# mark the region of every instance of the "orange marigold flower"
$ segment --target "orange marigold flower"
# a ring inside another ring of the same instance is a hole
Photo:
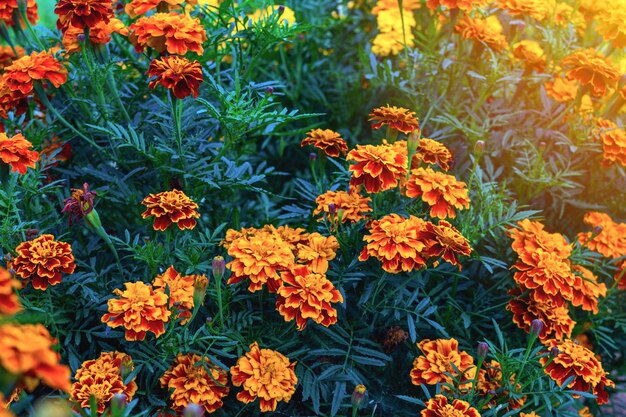
[[[492,360],[483,364],[479,372],[477,380],[476,389],[479,395],[485,397],[490,397],[489,401],[484,408],[490,408],[495,407],[508,400],[509,406],[507,410],[520,409],[525,402],[526,396],[518,399],[511,398],[507,386],[514,386],[518,389],[522,388],[519,384],[515,384],[515,375],[510,375],[509,380],[509,384],[504,383],[501,364],[497,360]]]
[[[604,55],[590,48],[576,51],[562,60],[562,66],[570,68],[567,73],[567,77],[580,81],[582,85],[590,85],[592,88],[592,94],[597,97],[602,96],[606,93],[607,87],[611,88],[614,87],[620,75],[619,71],[602,56]]]
[[[458,181],[454,176],[435,171],[429,168],[419,168],[411,171],[411,175],[407,184],[406,195],[411,198],[419,197],[431,207],[430,216],[442,219],[447,217],[456,218],[456,209],[462,210],[468,208],[470,202],[465,182]]]
[[[10,165],[13,172],[17,172],[21,174],[25,174],[28,168],[35,168],[39,157],[39,153],[32,150],[32,143],[27,140],[23,135],[19,133],[10,138],[3,132],[0,132],[0,160]]]
[[[143,15],[152,10],[157,9],[157,6],[167,7],[167,10],[170,11],[174,10],[181,9],[183,4],[184,0],[132,0],[130,3],[126,4],[125,9],[126,14],[133,19],[140,15]]]
[[[356,187],[359,185],[363,185],[368,193],[375,193],[395,188],[400,180],[404,178],[407,172],[408,155],[396,152],[391,145],[384,144],[379,146],[367,145],[357,145],[355,149],[351,150],[346,157],[346,161],[355,161],[356,163],[349,168],[352,173],[352,177],[350,181],[350,187]]]
[[[618,163],[626,167],[626,132],[624,129],[620,128],[613,122],[599,117],[596,122],[596,127],[592,131],[597,140],[602,143],[603,151],[603,166],[609,166],[613,163]]]
[[[503,34],[503,29],[496,15],[492,15],[486,18],[478,18],[474,19],[464,15],[458,22],[453,29],[467,39],[472,39],[477,42],[485,44],[496,52],[500,52],[507,48],[508,44],[506,38]]]
[[[553,80],[545,82],[546,94],[558,102],[563,103],[569,103],[575,99],[578,91],[578,83],[576,79],[570,79],[566,77],[559,76],[555,76]]]
[[[337,311],[330,304],[344,301],[341,294],[323,274],[314,272],[304,265],[296,265],[291,270],[281,272],[282,286],[278,289],[276,305],[277,309],[287,322],[296,319],[297,329],[301,331],[306,327],[308,318],[327,327],[337,322]]]
[[[3,393],[0,393],[0,417],[17,417],[12,413],[9,408],[10,404],[10,400],[9,402],[5,402]]]
[[[598,361],[593,352],[571,340],[560,341],[554,340],[550,340],[547,344],[547,348],[558,348],[558,354],[552,358],[547,355],[539,359],[544,368],[544,372],[552,378],[561,388],[565,382],[572,377],[575,377],[567,386],[568,389],[584,392],[592,392],[596,397],[596,403],[605,405],[608,401],[608,395],[605,390],[605,387],[615,387],[615,383],[607,378],[608,373],[604,371],[602,364]],[[574,399],[581,396],[573,394]]]
[[[572,268],[576,278],[573,290],[573,297],[571,301],[573,306],[581,306],[582,309],[586,311],[591,311],[595,314],[598,314],[598,299],[601,297],[606,297],[607,289],[605,283],[597,283],[597,277],[589,270],[579,265],[573,265]]]
[[[558,305],[562,304],[563,300],[572,300],[574,295],[573,292],[573,286],[576,281],[576,276],[572,273],[569,261],[561,258],[558,254],[538,249],[535,253],[531,253],[522,260],[519,260],[513,267],[518,270],[514,275],[514,280],[525,289],[530,289],[535,290],[535,300],[543,302],[550,299]]]
[[[71,157],[72,153],[72,149],[68,141],[63,143],[58,137],[52,137],[51,139],[43,140],[41,154],[45,156],[48,160],[56,164],[56,162],[65,162]]]
[[[469,371],[474,367],[474,362],[473,357],[464,351],[458,351],[458,341],[453,338],[449,339],[438,339],[434,340],[424,339],[417,345],[423,355],[416,357],[413,363],[413,367],[410,373],[412,383],[415,385],[444,383],[453,384],[453,377],[459,376],[459,371],[463,375]],[[443,384],[444,389],[448,388]]]
[[[323,151],[327,155],[331,157],[337,157],[341,154],[345,154],[348,150],[347,144],[340,134],[329,129],[313,129],[307,132],[307,137],[301,141],[301,147],[307,145],[311,145]]]
[[[548,2],[544,0],[496,0],[496,3],[499,8],[505,10],[509,15],[517,17],[518,16],[529,16],[536,20],[541,21],[545,18],[548,12]]]
[[[232,382],[234,386],[242,386],[243,390],[237,394],[237,399],[246,404],[260,399],[260,412],[275,411],[279,401],[289,402],[296,389],[298,380],[295,374],[294,369],[296,362],[290,363],[289,359],[279,352],[268,349],[260,349],[256,341],[250,345],[250,351],[238,359],[236,365],[230,368]]]
[[[176,189],[171,191],[167,191],[155,194],[151,194],[140,203],[144,205],[148,208],[142,213],[142,218],[146,218],[150,216],[155,216],[153,228],[156,230],[164,231],[174,222],[180,230],[195,228],[196,224],[195,218],[199,218],[201,214],[197,213],[198,205],[181,191]]]
[[[450,151],[446,146],[439,142],[428,138],[421,138],[417,148],[417,152],[412,161],[411,168],[418,168],[413,166],[413,162],[417,159],[431,165],[438,164],[444,171],[448,171],[450,167],[450,163],[452,162],[452,155]]]
[[[621,1],[610,2],[610,6],[607,5],[596,17],[598,24],[596,27],[597,32],[602,36],[605,41],[609,41],[614,48],[620,49],[626,47],[626,30],[623,23],[626,19],[626,2]]]
[[[454,399],[450,404],[445,396],[439,394],[425,402],[426,409],[421,411],[421,417],[481,417],[478,411],[467,402],[462,400]]]
[[[2,0],[0,3],[0,21],[2,21],[9,27],[14,26],[16,22],[12,19],[15,15],[19,16],[20,24],[23,28],[24,25],[18,9],[18,0]],[[27,18],[30,23],[34,25],[39,19],[37,1],[35,0],[26,0],[26,8]]]
[[[5,323],[0,326],[0,366],[9,373],[21,377],[27,388],[34,389],[41,379],[49,387],[69,392],[70,388],[70,370],[67,366],[59,364],[60,356],[52,347],[57,342],[51,336],[46,328],[40,324],[21,324]]]
[[[40,52],[33,52],[14,61],[12,64],[5,68],[2,77],[8,88],[12,91],[19,91],[24,95],[32,93],[33,88],[33,82],[48,80],[57,88],[64,84],[67,80],[68,71],[52,54],[46,51]]]
[[[329,267],[329,261],[335,258],[337,249],[339,249],[339,244],[337,240],[334,236],[330,236],[326,237],[318,233],[313,233],[308,235],[308,240],[304,243],[298,243],[296,255],[299,263],[304,263],[310,268],[311,272],[322,274],[326,273]]]
[[[13,266],[17,276],[23,279],[31,279],[33,288],[37,289],[46,290],[49,284],[53,286],[61,283],[62,273],[69,274],[73,273],[76,266],[71,247],[68,243],[55,241],[53,235],[49,234],[44,234],[32,240],[24,242],[17,246],[15,250],[17,254],[13,262]]]
[[[126,282],[124,291],[117,289],[113,291],[120,299],[108,299],[108,312],[102,316],[101,321],[113,329],[120,326],[125,327],[125,337],[127,341],[144,340],[147,331],[154,333],[157,338],[165,333],[164,324],[169,321],[171,313],[168,308],[168,296],[160,289],[156,290],[142,282]]]
[[[340,218],[342,223],[347,221],[355,223],[365,218],[364,214],[374,211],[369,205],[371,198],[361,196],[357,189],[352,189],[349,193],[344,191],[327,191],[326,193],[319,195],[316,199],[317,206],[313,213],[314,217],[323,213],[325,214],[317,220],[322,221],[325,217],[328,222],[333,222],[335,218]],[[331,214],[331,205],[334,205]]]
[[[509,236],[513,239],[512,248],[525,263],[527,258],[539,249],[556,254],[560,258],[565,260],[571,256],[572,246],[568,244],[564,236],[558,233],[549,233],[544,230],[544,225],[539,222],[525,219],[517,223],[519,228],[513,228],[509,229]]]
[[[101,414],[110,403],[115,394],[124,394],[129,402],[137,391],[137,385],[134,378],[126,385],[124,381],[128,373],[132,371],[133,365],[132,358],[127,354],[115,351],[116,352],[104,352],[96,359],[84,361],[74,376],[75,381],[72,385],[70,393],[70,398],[75,402],[79,404],[81,408],[90,408],[90,400],[92,396],[96,399],[97,409],[97,413]]]
[[[598,233],[589,232],[585,233],[579,233],[578,238],[580,244],[595,252],[602,254],[605,258],[617,258],[626,255],[626,223],[615,223],[608,214],[597,212],[587,212],[583,219],[585,223],[595,228],[600,229]]]
[[[459,9],[467,12],[472,10],[475,8],[481,8],[487,6],[490,2],[487,0],[427,0],[426,5],[429,9],[433,10],[440,6],[451,10],[454,9]]]
[[[0,267],[0,317],[3,316],[12,315],[23,309],[15,291],[15,290],[21,288],[20,282],[14,279],[11,273],[2,267]]]
[[[190,404],[197,404],[202,406],[207,413],[212,413],[223,406],[223,399],[229,392],[227,372],[211,362],[208,357],[190,353],[188,354],[179,354],[170,367],[160,379],[161,386],[171,391],[170,397],[173,409],[180,412]]]
[[[399,8],[398,0],[378,0],[373,8],[371,13],[374,15],[378,15],[382,11],[391,10],[395,10]],[[410,12],[420,9],[422,5],[420,0],[406,0],[402,2],[402,7],[405,11]]]
[[[101,21],[89,30],[89,40],[94,44],[106,44],[111,41],[113,32],[124,36],[128,36],[129,30],[122,21],[114,17],[113,17],[107,22]],[[80,51],[81,47],[78,41],[78,35],[84,34],[84,29],[71,26],[64,31],[62,42],[67,53],[71,54]]]
[[[130,30],[129,39],[134,46],[137,52],[141,52],[147,47],[151,47],[161,54],[167,53],[172,54],[183,55],[190,51],[194,52],[200,55],[203,53],[202,43],[207,40],[206,31],[199,20],[191,17],[173,12],[169,13],[159,13],[146,17],[142,17],[130,26]]]
[[[359,256],[359,261],[365,261],[371,256],[375,257],[382,262],[382,269],[390,273],[399,273],[403,271],[409,272],[415,269],[419,269],[426,265],[426,256],[425,252],[428,242],[422,237],[422,232],[425,228],[426,222],[419,218],[412,216],[405,218],[394,213],[377,220],[373,220],[369,226],[369,234],[362,237],[366,244]]]
[[[276,292],[281,284],[279,272],[290,268],[294,263],[294,254],[288,245],[279,235],[265,231],[259,231],[253,234],[245,234],[233,240],[228,247],[228,254],[234,259],[226,265],[233,272],[227,284],[234,284],[246,279],[250,280],[248,291],[255,292],[259,290],[267,283],[269,291]]]
[[[54,12],[58,15],[57,28],[64,32],[71,26],[81,29],[86,27],[91,28],[102,22],[107,23],[113,16],[112,0],[58,0]]]
[[[522,61],[524,67],[528,72],[535,70],[540,73],[544,72],[546,64],[544,51],[538,42],[531,40],[523,40],[511,46],[511,52],[514,57]]]
[[[442,257],[446,261],[453,265],[457,265],[460,271],[461,267],[456,256],[461,255],[469,256],[472,250],[466,238],[455,228],[448,222],[444,220],[440,220],[438,226],[426,221],[424,229],[421,233],[423,240],[428,242],[425,252],[429,258]]]
[[[569,309],[565,302],[556,303],[550,298],[544,301],[536,300],[534,291],[529,291],[525,293],[521,288],[516,288],[509,291],[509,295],[513,297],[505,308],[513,313],[513,322],[520,328],[529,333],[532,321],[536,319],[541,320],[544,325],[542,332],[539,335],[539,340],[544,341],[550,339],[556,339],[561,340],[565,337],[570,337],[573,329],[576,324],[570,316]]]
[[[10,46],[0,45],[0,73],[15,60],[25,55],[25,51],[21,46],[16,46],[17,56],[14,50]]]
[[[386,106],[375,108],[369,115],[369,121],[372,121],[372,127],[377,130],[383,126],[387,126],[392,129],[408,134],[420,129],[419,128],[419,124],[414,112],[402,107],[390,106]]]
[[[615,280],[618,281],[618,289],[625,290],[626,290],[626,260],[621,263],[614,277]]]
[[[578,415],[581,417],[594,417],[594,416],[590,411],[589,407],[585,406],[578,411]]]
[[[0,75],[0,119],[8,119],[8,112],[14,112],[16,117],[25,113],[29,109],[28,96],[23,94],[18,90],[14,91],[10,89],[2,77]]]
[[[198,90],[200,85],[203,81],[202,68],[199,62],[195,60],[190,62],[186,57],[171,56],[163,57],[152,61],[146,74],[151,77],[157,77],[149,83],[149,88],[154,89],[159,84],[171,90],[175,97],[182,99],[192,94],[194,98],[199,94]]]
[[[191,312],[194,307],[194,286],[195,280],[194,276],[182,276],[171,265],[164,273],[155,277],[152,283],[155,290],[165,292],[167,287],[169,294],[169,308],[171,309],[176,306],[178,311],[177,318],[182,318],[181,324],[185,324],[191,316]]]
[[[578,34],[583,35],[586,28],[586,23],[585,18],[582,13],[568,4],[561,2],[557,3],[551,3],[551,10],[549,11],[549,15],[553,16],[555,24],[564,28],[571,26],[576,29]]]

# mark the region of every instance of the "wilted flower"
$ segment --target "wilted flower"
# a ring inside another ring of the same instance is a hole
[[[385,352],[389,353],[396,349],[399,345],[405,342],[408,338],[408,333],[399,326],[393,326],[388,329],[386,333],[383,341],[383,345],[385,349]]]
[[[199,218],[201,214],[197,213],[198,205],[180,190],[173,190],[150,195],[143,200],[141,204],[145,205],[147,208],[142,214],[142,218],[146,218],[150,216],[155,216],[155,220],[153,226],[154,230],[164,231],[174,222],[181,230],[188,229],[192,229],[196,226],[196,222],[195,218]]]
[[[17,254],[13,262],[13,266],[17,276],[23,279],[31,279],[33,288],[37,289],[46,290],[49,284],[53,286],[59,284],[62,278],[62,274],[69,274],[73,273],[76,266],[70,244],[63,242],[54,241],[54,236],[49,234],[44,234],[32,240],[24,242],[17,246],[15,250]]]
[[[32,143],[27,140],[23,135],[19,133],[9,138],[4,132],[0,132],[0,160],[10,165],[13,172],[17,172],[21,174],[25,174],[28,168],[35,168],[39,157],[39,153],[32,150]]]
[[[82,189],[73,189],[70,197],[64,200],[64,208],[62,209],[62,213],[68,213],[70,226],[74,220],[80,220],[92,211],[94,207],[94,203],[97,193],[89,190],[89,184],[85,183],[84,184]]]
[[[340,134],[328,129],[313,129],[307,132],[307,137],[301,141],[301,146],[311,145],[323,151],[327,155],[331,157],[337,157],[341,154],[345,154],[348,150],[347,144]]]
[[[387,126],[392,129],[408,134],[419,129],[419,124],[414,112],[402,107],[390,106],[384,106],[373,109],[369,116],[369,121],[372,121],[372,127],[378,129],[383,126]]]
[[[149,88],[154,89],[159,84],[171,90],[175,97],[179,99],[183,99],[191,94],[194,98],[198,96],[199,85],[203,82],[202,69],[198,61],[190,61],[185,58],[172,55],[153,60],[150,64],[149,68],[146,74],[151,77],[157,77],[149,83]]]
[[[159,13],[146,17],[142,17],[130,26],[129,39],[134,46],[137,52],[141,52],[147,47],[151,47],[161,54],[167,53],[171,54],[184,55],[189,51],[194,52],[200,55],[204,52],[202,44],[207,40],[206,31],[199,20],[186,15],[170,12],[172,13]]]

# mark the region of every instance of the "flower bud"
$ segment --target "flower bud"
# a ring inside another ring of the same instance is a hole
[[[539,336],[542,332],[544,328],[544,323],[539,319],[534,319],[531,323],[530,328],[530,332],[531,336],[535,337],[535,338]]]
[[[560,350],[556,347],[553,347],[550,351],[550,356],[554,358],[560,354]]]
[[[546,149],[547,145],[548,144],[544,141],[540,141],[538,145],[539,149],[540,150],[542,151]]]
[[[478,345],[477,349],[477,353],[478,357],[482,359],[486,358],[487,355],[489,351],[489,345],[485,342],[479,342]]]
[[[333,217],[337,212],[337,208],[336,204],[332,203],[328,205],[328,211],[330,216]]]
[[[280,5],[278,9],[278,12],[279,16],[283,14],[285,9],[285,6],[284,5]]]
[[[274,90],[273,87],[270,86],[265,89],[265,93],[268,95],[272,95]]]
[[[122,393],[116,393],[118,394],[114,394],[111,400],[111,406],[113,410],[118,410],[120,411],[125,409],[127,405],[128,399],[126,395]]]
[[[475,154],[482,154],[484,151],[485,143],[483,140],[479,140],[475,143],[474,150]]]
[[[189,404],[184,408],[183,413],[183,417],[204,417],[205,413],[204,412],[204,408],[196,404]]]
[[[77,41],[80,43],[84,43],[86,41],[86,37],[84,33],[81,33],[77,35]]]
[[[595,226],[592,230],[592,234],[596,236],[600,234],[603,230],[602,226],[598,225],[599,226]]]
[[[419,145],[419,138],[421,134],[421,133],[418,129],[411,133],[408,137],[407,141],[408,155],[412,156],[413,155],[414,155]]]
[[[317,154],[315,153],[310,153],[309,155],[309,159],[312,163],[313,162],[317,159]]]
[[[362,384],[358,384],[354,389],[351,400],[353,407],[359,407],[362,401],[365,396],[367,390],[365,386]]]
[[[212,262],[212,273],[215,280],[221,280],[225,273],[226,267],[224,258],[221,256],[215,256]]]
[[[206,275],[193,275],[194,279],[194,292],[193,297],[194,307],[201,305],[204,300],[205,295],[208,284],[208,279]]]

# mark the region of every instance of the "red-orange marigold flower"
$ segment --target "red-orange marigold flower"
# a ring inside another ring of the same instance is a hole
[[[521,388],[520,384],[515,384],[515,375],[510,375],[509,380],[509,384],[505,384],[501,365],[497,360],[492,360],[484,363],[481,368],[477,379],[476,390],[481,397],[490,397],[489,401],[484,408],[496,407],[500,404],[508,401],[509,405],[508,409],[518,409],[525,403],[526,397],[515,399],[510,396],[510,391],[505,387],[514,385],[517,389]]]
[[[316,199],[317,206],[313,213],[314,216],[324,213],[324,216],[320,217],[318,221],[322,221],[324,217],[331,223],[340,218],[342,223],[347,221],[355,223],[367,217],[363,214],[374,211],[369,205],[371,198],[361,196],[357,190],[353,189],[349,193],[344,191],[327,191],[326,193],[319,195]],[[333,213],[331,215],[331,205],[334,205]]]
[[[329,129],[313,129],[307,132],[307,137],[301,141],[301,147],[308,145],[311,145],[323,151],[327,155],[331,157],[337,157],[341,154],[345,154],[348,150],[347,144],[340,134]]]
[[[124,36],[128,36],[129,30],[122,21],[114,17],[113,17],[106,23],[102,21],[98,23],[89,30],[89,41],[94,44],[107,44],[112,38],[112,33],[117,33]],[[66,52],[70,54],[81,51],[81,46],[78,41],[78,37],[80,34],[84,34],[84,29],[71,26],[64,32],[62,42]]]
[[[15,49],[17,53],[17,56],[12,47],[4,45],[0,45],[0,74],[4,68],[8,66],[15,60],[25,55],[25,50],[21,47],[17,45]]]
[[[50,234],[44,234],[34,239],[21,243],[15,250],[17,254],[13,262],[13,266],[17,276],[23,279],[31,279],[33,288],[37,289],[46,290],[49,284],[53,286],[59,284],[62,278],[62,274],[69,274],[73,273],[76,266],[70,244],[63,242],[54,241],[54,236]]]
[[[561,258],[558,254],[539,249],[534,253],[530,254],[523,260],[518,261],[513,267],[519,271],[514,274],[514,280],[525,289],[530,289],[535,290],[535,300],[543,302],[550,299],[558,305],[562,305],[563,300],[573,300],[573,286],[576,281],[576,276],[572,273],[569,261]]]
[[[426,265],[425,252],[428,243],[422,235],[426,222],[419,218],[412,216],[405,218],[394,213],[377,220],[373,220],[369,226],[369,234],[363,237],[364,242],[368,242],[359,255],[359,261],[366,261],[371,255],[382,261],[382,269],[390,273],[410,272],[414,269],[419,269]]]
[[[593,135],[598,141],[602,143],[603,153],[603,166],[609,166],[616,162],[626,167],[626,130],[619,128],[614,122],[600,118],[596,122],[596,126],[593,130]]]
[[[8,86],[2,77],[0,75],[0,119],[8,119],[8,112],[14,112],[16,116],[26,113],[29,107],[28,100],[28,96],[23,94],[18,90],[13,91]]]
[[[427,244],[426,252],[429,258],[438,257],[443,257],[443,259],[453,265],[457,265],[461,270],[461,266],[458,261],[457,255],[469,256],[472,250],[466,238],[455,228],[448,222],[444,220],[440,220],[437,226],[430,222],[426,222],[422,235]]]
[[[573,265],[572,269],[575,274],[576,279],[574,284],[573,293],[573,297],[571,301],[573,306],[581,306],[582,309],[586,311],[591,311],[595,314],[598,314],[598,298],[606,296],[607,290],[605,283],[597,283],[597,277],[589,270],[579,265]]]
[[[453,30],[465,38],[473,40],[478,43],[483,44],[483,43],[496,52],[501,52],[508,47],[506,37],[502,34],[503,29],[496,15],[492,15],[486,18],[471,18],[466,15],[459,19]]]
[[[156,10],[158,6],[167,7],[167,10],[170,11],[182,8],[182,5],[185,0],[132,0],[130,3],[126,4],[125,9],[126,14],[133,19],[140,15],[143,15],[152,10]],[[186,3],[194,3],[189,1]]]
[[[101,321],[110,327],[115,328],[121,326],[125,327],[125,337],[127,341],[144,340],[147,331],[154,333],[157,338],[165,333],[164,324],[169,321],[171,313],[168,308],[168,297],[161,289],[156,290],[142,282],[126,282],[124,291],[117,289],[113,291],[120,299],[108,299],[108,312],[102,316]]]
[[[68,27],[73,26],[77,28],[82,29],[86,27],[91,28],[102,22],[107,23],[113,16],[112,0],[58,0],[54,12],[58,15],[57,28],[64,32]]]
[[[615,387],[615,383],[607,378],[608,373],[604,371],[602,365],[595,356],[593,352],[583,346],[578,344],[571,340],[560,341],[554,340],[550,340],[547,344],[547,348],[558,348],[558,354],[552,358],[547,355],[539,359],[544,368],[544,372],[548,375],[561,387],[569,378],[575,377],[567,386],[568,389],[584,392],[592,392],[596,397],[597,404],[604,404],[608,402],[608,395],[605,390],[605,387]],[[573,393],[573,397],[577,398],[580,396]]]
[[[420,129],[419,128],[419,124],[414,112],[402,107],[390,106],[382,106],[384,107],[375,108],[369,115],[369,121],[372,121],[372,127],[378,129],[383,126],[387,126],[392,129],[408,134]]]
[[[578,234],[578,240],[582,245],[595,252],[597,252],[608,258],[617,258],[626,255],[626,223],[615,223],[608,214],[599,212],[587,212],[584,217],[584,222],[592,227],[600,229],[599,233],[588,232]]]
[[[157,77],[149,83],[149,88],[154,89],[159,84],[171,90],[175,97],[182,99],[192,94],[194,98],[199,94],[198,89],[203,80],[201,64],[197,61],[189,61],[185,57],[171,56],[163,57],[152,61],[146,74],[151,77]]]
[[[276,305],[278,312],[288,321],[296,320],[298,330],[302,330],[306,327],[308,318],[327,327],[337,322],[337,311],[330,303],[344,302],[341,294],[323,274],[315,273],[306,266],[297,265],[288,271],[281,272],[282,286],[278,289]]]
[[[539,249],[549,252],[553,252],[560,258],[565,260],[571,256],[572,246],[568,244],[564,236],[558,233],[549,233],[544,230],[544,225],[539,222],[525,219],[517,223],[518,228],[511,228],[508,233],[513,240],[512,248],[519,256],[523,261]]]
[[[196,226],[196,222],[195,218],[199,218],[201,214],[197,213],[198,205],[180,190],[173,190],[150,195],[143,200],[141,204],[145,205],[147,208],[142,214],[142,218],[146,218],[150,216],[155,216],[153,228],[156,230],[164,231],[174,222],[181,230],[188,229],[192,229]]]
[[[146,17],[142,17],[130,26],[129,40],[133,43],[137,52],[142,52],[145,47],[150,47],[162,54],[166,52],[170,54],[185,55],[189,50],[200,55],[203,53],[202,43],[207,40],[206,31],[199,20],[191,17],[173,12],[170,13],[159,13]]]
[[[17,134],[10,138],[4,133],[4,132],[0,132],[0,159],[5,163],[9,164],[14,172],[16,171],[21,174],[25,174],[28,168],[35,168],[39,157],[39,153],[35,151],[31,150],[32,144],[21,134]]]
[[[407,184],[406,195],[411,198],[419,197],[431,207],[430,216],[442,219],[447,217],[456,218],[456,213],[455,209],[461,210],[469,207],[470,202],[465,182],[458,181],[454,176],[435,171],[429,168],[419,168],[411,171],[411,175]]]
[[[51,336],[46,328],[40,324],[21,324],[5,323],[0,326],[0,366],[9,373],[20,377],[27,388],[34,389],[40,380],[50,387],[68,392],[70,388],[70,370],[67,366],[59,364],[60,356],[52,347],[57,342]]]
[[[606,92],[608,87],[614,87],[620,75],[619,71],[611,64],[606,60],[602,54],[591,48],[576,51],[562,60],[562,67],[570,68],[566,76],[580,81],[582,85],[591,85],[593,96],[603,96]]]
[[[250,351],[238,359],[236,365],[230,368],[232,383],[237,387],[242,386],[243,390],[237,394],[237,399],[246,404],[260,399],[260,412],[275,411],[279,401],[289,402],[296,389],[298,380],[295,374],[294,369],[296,362],[290,363],[288,358],[276,351],[268,349],[260,349],[256,341],[250,347]]]
[[[370,145],[359,145],[348,153],[346,160],[357,162],[349,168],[352,173],[352,177],[350,183],[350,187],[356,187],[362,184],[368,193],[375,193],[395,188],[400,180],[406,177],[408,156],[402,153],[396,152],[391,145],[384,144],[376,146]]]
[[[32,93],[34,81],[49,81],[57,88],[64,84],[67,80],[68,71],[52,54],[46,51],[33,52],[16,60],[10,65],[6,67],[2,76],[3,80],[11,91],[19,91],[24,95]]]
[[[22,288],[20,282],[14,279],[11,273],[2,267],[0,267],[0,316],[13,315],[22,309],[21,304],[14,290]]]
[[[211,362],[208,357],[190,353],[188,354],[179,354],[170,367],[160,379],[161,386],[171,391],[170,397],[173,409],[180,412],[190,404],[200,405],[208,413],[212,413],[223,406],[223,398],[229,394],[228,379],[228,373],[224,370]]]
[[[23,24],[18,7],[18,0],[2,0],[0,3],[0,21],[2,21],[9,27],[14,26],[15,22],[13,19],[15,12],[19,17],[20,23],[23,28]],[[32,24],[36,24],[39,18],[38,13],[37,0],[26,0],[26,9],[28,21]]]
[[[470,371],[474,366],[474,362],[473,357],[464,351],[458,351],[458,341],[453,338],[449,339],[438,339],[434,340],[424,339],[417,345],[423,355],[416,357],[413,363],[413,367],[410,374],[413,385],[444,383],[453,384],[453,376],[458,376],[460,371],[462,375]]]
[[[307,241],[302,243],[298,243],[296,255],[298,259],[298,263],[306,264],[312,272],[322,274],[326,273],[329,267],[329,261],[335,258],[337,249],[339,249],[339,244],[337,240],[334,236],[324,236],[318,233],[312,233],[307,236]]]
[[[438,164],[444,171],[448,171],[450,167],[450,163],[452,162],[452,155],[450,151],[446,146],[439,142],[428,138],[422,138],[419,142],[417,149],[416,157],[420,160],[428,164]],[[412,168],[418,168],[413,166],[413,160],[412,162]]]
[[[110,403],[115,394],[125,394],[127,401],[131,401],[137,389],[137,385],[134,378],[126,384],[124,381],[127,375],[133,368],[132,358],[127,354],[115,351],[116,352],[104,352],[96,359],[84,361],[74,376],[75,381],[72,385],[70,393],[71,400],[79,404],[81,408],[89,408],[91,396],[95,397],[97,406],[97,413],[101,414]]]
[[[194,307],[194,286],[195,280],[194,276],[182,276],[171,265],[164,273],[155,277],[152,283],[155,290],[159,290],[165,292],[167,287],[169,294],[169,308],[171,309],[176,306],[178,313],[177,317],[183,319],[180,324],[185,324],[191,316],[191,312]]]
[[[455,399],[451,402],[444,396],[439,394],[425,402],[426,409],[421,411],[421,417],[481,417],[479,412],[466,401]]]

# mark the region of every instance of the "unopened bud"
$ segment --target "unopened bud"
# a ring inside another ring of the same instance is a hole
[[[485,142],[482,140],[478,140],[475,144],[474,148],[474,152],[477,154],[481,154],[484,152]]]
[[[365,396],[367,390],[365,386],[362,384],[358,384],[354,389],[351,400],[353,407],[359,407],[362,401]]]
[[[272,95],[274,90],[273,87],[270,86],[265,89],[265,93],[268,95]]]
[[[312,163],[313,162],[317,159],[317,154],[315,153],[310,153],[309,155],[309,159]]]
[[[544,323],[539,319],[534,319],[531,323],[530,328],[530,332],[531,336],[535,337],[535,338],[539,336],[542,332],[544,328]]]
[[[215,280],[221,280],[224,275],[226,267],[224,258],[221,256],[215,256],[212,262],[212,273]]]
[[[337,211],[337,205],[332,203],[328,205],[328,211],[331,217],[335,215]]]
[[[540,141],[538,145],[539,149],[542,151],[546,149],[547,145],[548,144],[544,141]]]
[[[278,11],[279,15],[282,15],[285,9],[285,6],[284,5],[280,5],[278,8]]]
[[[593,235],[599,235],[603,230],[602,226],[598,225],[599,226],[595,226],[592,230]]]
[[[408,154],[412,156],[416,151],[418,146],[419,146],[419,138],[421,133],[418,129],[409,135],[407,140]]]
[[[127,405],[128,399],[126,395],[122,393],[116,393],[118,394],[114,394],[111,400],[111,405],[112,409],[120,411],[125,409]]]
[[[489,351],[489,345],[485,342],[479,342],[478,345],[477,349],[477,353],[478,357],[484,359],[487,355]]]
[[[556,347],[553,347],[550,351],[550,356],[554,358],[560,354],[560,350]]]
[[[206,275],[193,275],[194,279],[194,291],[193,298],[194,306],[197,306],[201,305],[204,299],[206,291],[208,284],[208,279]]]
[[[189,404],[184,408],[183,413],[183,417],[204,417],[205,413],[204,412],[204,408],[196,404]]]
[[[81,33],[77,35],[77,41],[80,43],[84,43],[86,41],[86,37],[84,33]]]

